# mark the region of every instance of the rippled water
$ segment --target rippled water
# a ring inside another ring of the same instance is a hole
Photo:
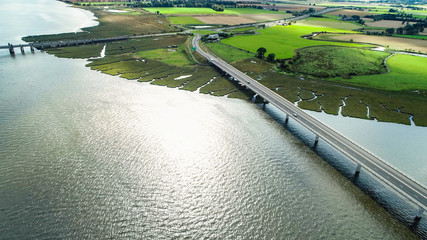
[[[0,239],[66,238],[81,239],[127,238],[150,239],[189,238],[232,239],[416,239],[414,234],[345,178],[297,138],[255,105],[244,101],[215,97],[129,81],[99,73],[84,67],[85,60],[59,59],[40,52],[12,58],[4,53],[0,57]],[[62,6],[56,11],[67,11]]]

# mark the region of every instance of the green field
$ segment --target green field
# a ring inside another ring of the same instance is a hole
[[[320,41],[305,39],[299,37],[314,32],[319,32],[323,31],[332,32],[355,33],[353,31],[330,28],[322,27],[300,26],[292,25],[290,26],[279,26],[258,30],[258,35],[237,36],[222,40],[223,43],[243,49],[252,52],[256,52],[258,48],[263,47],[267,49],[266,56],[270,53],[275,53],[277,58],[289,58],[293,56],[296,49],[309,46],[327,45],[348,46],[358,47],[359,46],[369,46],[365,45],[348,43],[324,41]]]
[[[407,55],[398,54],[386,60],[391,72],[389,73],[376,75],[360,76],[356,76],[346,81],[356,84],[361,85],[382,89],[399,91],[402,90],[427,90],[427,78],[426,80],[427,72],[427,58]]]
[[[213,34],[218,33],[218,32],[211,30],[192,30],[191,32],[195,34],[202,34],[200,35]]]
[[[228,8],[226,9],[222,12],[218,12],[210,8],[190,8],[168,7],[164,7],[162,8],[144,8],[144,10],[154,13],[156,13],[158,10],[160,14],[171,14],[169,15],[176,14],[188,15],[205,14],[230,14],[234,15],[247,14],[282,14],[282,12],[265,10],[266,9],[244,8]]]
[[[427,40],[427,35],[404,35],[394,34],[393,36],[399,37],[410,38],[420,39]]]
[[[342,47],[336,46],[316,46],[314,47],[308,47],[297,50],[298,53],[296,58],[288,62],[289,69],[295,72],[302,73],[318,77],[332,77],[339,76],[347,78],[353,75],[361,75],[385,73],[387,70],[382,64],[385,58],[391,53],[374,51],[357,48]]]
[[[229,63],[232,62],[241,60],[246,59],[252,57],[254,57],[255,53],[249,53],[246,51],[241,50],[232,46],[224,44],[220,42],[215,42],[217,43],[210,43],[205,45],[218,56],[222,59]]]
[[[242,28],[230,29],[224,30],[227,32],[239,33],[253,30],[257,29],[257,27],[246,27]]]
[[[332,18],[324,17],[318,18],[320,17],[311,17],[309,18],[297,21],[297,25],[307,26],[322,27],[334,28],[338,29],[351,30],[357,29],[362,27],[362,25],[358,24],[348,21],[340,21],[336,19]]]
[[[157,60],[159,61],[167,64],[181,67],[186,66],[190,66],[192,63],[186,56],[185,52],[183,52],[182,48],[174,49],[166,48],[168,49],[157,49],[145,51],[138,52],[136,56],[140,57]]]
[[[177,17],[168,17],[172,24],[183,25],[200,24],[204,24],[204,23],[197,19],[193,17],[189,16],[181,16]]]

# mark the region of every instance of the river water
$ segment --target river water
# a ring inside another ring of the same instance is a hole
[[[0,53],[0,239],[70,238],[75,239],[169,239],[173,238],[242,239],[417,239],[416,235],[305,145],[312,136],[291,121],[287,130],[273,117],[280,118],[274,109],[267,109],[267,114],[255,105],[245,101],[216,97],[130,81],[93,71],[85,67],[86,60],[60,59],[44,53],[17,55],[13,59],[6,51]],[[8,24],[8,28],[0,27],[0,44],[19,41],[20,37],[31,34],[73,31],[83,26],[95,24],[90,13],[67,7],[62,3],[51,0],[1,0],[0,5],[0,22]],[[342,122],[336,117],[318,114],[319,118],[327,124],[336,124],[336,128],[368,148],[375,142],[374,153],[386,157],[395,147],[389,137],[402,128],[402,138],[426,139],[417,132],[426,130],[420,128],[346,118]],[[405,164],[395,160],[391,163],[421,182],[426,183],[425,164],[405,159]],[[320,142],[320,155],[340,156]],[[387,135],[369,140],[365,137],[381,128]],[[409,149],[413,142],[404,142]],[[415,148],[416,156],[422,150]],[[406,164],[414,164],[404,170]]]

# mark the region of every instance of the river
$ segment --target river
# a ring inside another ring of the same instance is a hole
[[[290,120],[288,131],[274,118],[281,119],[280,113],[268,108],[265,113],[256,105],[246,101],[216,97],[130,81],[96,72],[85,67],[86,60],[62,59],[40,52],[12,57],[5,51],[0,53],[0,239],[35,239],[60,238],[83,239],[169,239],[173,238],[210,239],[417,239],[414,233],[304,144],[313,137]],[[68,7],[63,3],[52,0],[2,0],[0,4],[0,21],[8,26],[0,28],[0,44],[17,43],[23,35],[75,31],[84,26],[94,25],[93,15],[88,12]],[[384,158],[395,155],[396,148],[410,148],[414,156],[423,155],[416,140],[425,140],[425,128],[338,117],[313,113],[317,117]],[[418,160],[394,158],[391,163],[421,182],[426,183],[425,165],[419,156]],[[334,150],[319,142],[319,155],[340,156]],[[389,139],[398,136],[403,142]],[[370,138],[377,133],[387,135]]]

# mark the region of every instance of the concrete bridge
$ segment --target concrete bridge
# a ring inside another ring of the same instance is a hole
[[[8,43],[10,44],[4,46],[0,46],[0,49],[8,49],[11,55],[14,56],[15,54],[15,48],[19,48],[22,54],[26,54],[24,48],[29,47],[31,52],[34,53],[35,49],[42,50],[50,48],[56,48],[74,46],[90,44],[102,43],[118,41],[130,39],[135,38],[139,38],[154,37],[161,36],[182,35],[186,35],[187,33],[176,32],[174,33],[166,33],[152,34],[133,36],[122,36],[109,38],[89,39],[77,40],[63,41],[41,42],[36,42],[24,44],[14,44]]]
[[[362,168],[383,182],[401,195],[408,199],[419,208],[414,218],[414,224],[419,222],[427,206],[427,189],[404,174],[392,167],[370,152],[319,121],[273,91],[217,57],[205,52],[199,45],[200,37],[198,34],[193,40],[192,44],[200,54],[209,60],[211,64],[217,67],[264,99],[264,104],[269,103],[273,105],[286,114],[285,124],[290,117],[315,134],[314,145],[315,148],[320,138],[345,155],[351,160],[357,164],[354,174],[357,179]]]
[[[8,49],[11,55],[15,55],[15,48],[19,48],[20,49],[22,54],[26,54],[24,48],[29,47],[31,52],[34,53],[35,49],[42,50],[50,48],[54,48],[71,46],[75,46],[89,44],[101,43],[125,40],[129,38],[128,36],[122,36],[120,37],[107,38],[93,39],[75,40],[65,41],[43,42],[37,42],[25,44],[16,44],[16,45],[9,43],[8,45],[4,46],[0,46],[0,49]]]

